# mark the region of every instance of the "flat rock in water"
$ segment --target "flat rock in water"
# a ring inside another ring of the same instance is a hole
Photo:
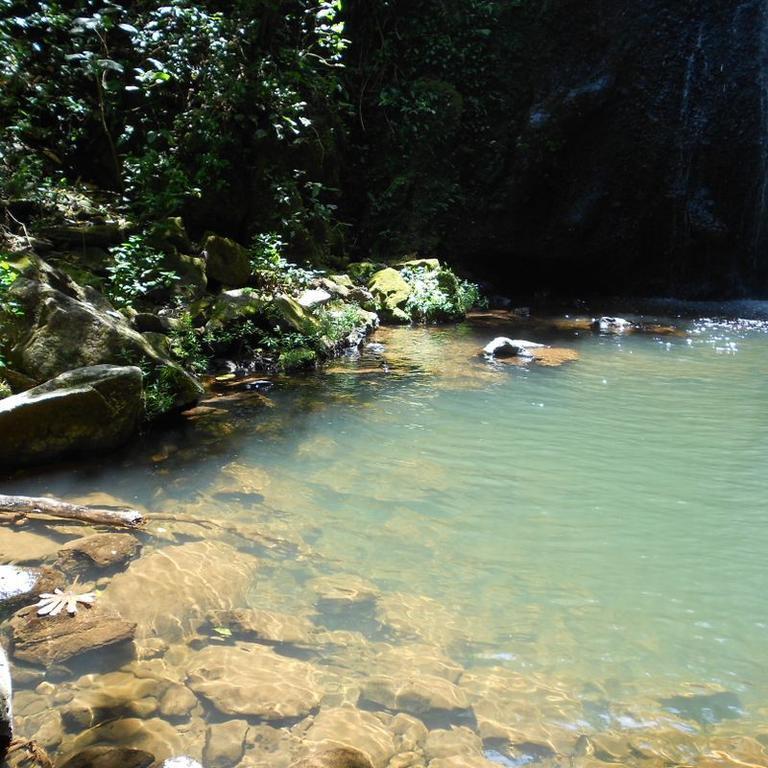
[[[305,734],[305,741],[308,761],[316,761],[319,755],[329,750],[351,750],[361,753],[376,768],[384,768],[396,751],[394,736],[374,714],[352,707],[339,707],[321,711]],[[308,762],[312,767],[325,768],[326,763]],[[336,768],[332,764],[328,764],[328,768]]]
[[[435,710],[447,712],[461,712],[469,709],[469,701],[464,691],[446,678],[425,674],[414,674],[409,670],[402,670],[390,675],[378,675],[368,678],[361,687],[361,701],[372,703],[390,710],[406,712],[415,715],[419,715]]]
[[[167,759],[163,764],[161,768],[202,768],[202,766],[196,761],[191,758],[184,756]]]
[[[196,755],[202,755],[203,734],[182,734],[177,727],[160,718],[141,719],[137,718],[121,718],[101,724],[78,735],[74,740],[73,752],[77,753],[94,746],[113,746],[153,754],[156,762],[163,761],[184,751],[192,751]],[[190,737],[196,744],[190,745]]]
[[[231,609],[242,602],[242,596],[252,583],[258,560],[223,543],[202,541],[159,549],[132,562],[126,570],[114,577],[100,599],[115,610],[123,617],[137,624],[137,638],[160,636],[167,641],[180,641],[192,633],[210,611]]]
[[[279,655],[262,645],[244,646],[210,646],[192,655],[188,665],[188,685],[196,693],[206,699],[223,715],[257,717],[271,722],[306,716],[319,705],[323,694],[315,668],[305,662]]]
[[[359,750],[340,747],[324,750],[320,750],[294,763],[290,768],[374,768],[369,758]]]
[[[16,613],[9,622],[14,658],[35,664],[46,665],[63,662],[78,655],[132,639],[136,629],[136,624],[113,615],[101,612],[98,608],[92,609],[82,608],[73,616],[66,614],[55,616],[37,616],[36,609],[33,605]]]
[[[314,626],[309,620],[302,617],[264,610],[248,609],[239,609],[226,611],[215,611],[209,614],[208,618],[212,626],[226,628],[236,636],[267,644],[280,644],[305,645],[311,642]]]
[[[593,320],[591,324],[591,328],[596,331],[603,333],[607,333],[620,334],[633,330],[633,324],[625,319],[618,317],[611,317],[605,316]]]
[[[122,565],[129,561],[138,553],[140,545],[138,538],[130,533],[103,533],[77,539],[64,545],[59,551],[59,563],[74,565],[81,564],[90,565],[100,568],[105,568]]]
[[[155,761],[154,755],[144,751],[120,747],[112,747],[103,746],[88,748],[69,758],[58,766],[58,768],[149,768]]]

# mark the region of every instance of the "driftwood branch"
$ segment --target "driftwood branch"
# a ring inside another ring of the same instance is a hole
[[[117,527],[138,528],[144,524],[145,520],[140,512],[129,508],[84,506],[72,504],[51,498],[39,497],[12,496],[0,494],[0,515],[9,515],[19,517],[37,517],[41,516],[80,521],[88,524],[105,525]]]

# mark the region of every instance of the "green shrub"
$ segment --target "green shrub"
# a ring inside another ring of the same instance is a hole
[[[6,367],[6,363],[3,350],[8,344],[8,340],[3,329],[4,324],[8,322],[15,317],[21,316],[23,311],[19,303],[12,299],[10,295],[10,289],[19,276],[19,271],[0,254],[0,368]]]
[[[458,278],[452,271],[445,268],[436,270],[422,266],[402,268],[401,274],[411,288],[411,293],[405,305],[405,311],[417,322],[443,322],[462,319],[470,309],[481,301],[479,289],[476,284]]]
[[[205,351],[202,337],[193,326],[191,314],[184,311],[178,319],[176,325],[169,336],[169,342],[171,354],[181,365],[194,374],[206,373],[209,365],[209,356]]]
[[[261,290],[270,293],[282,292],[295,293],[309,286],[319,273],[315,271],[303,268],[289,261],[284,257],[285,243],[278,234],[271,232],[257,235],[253,240],[250,248],[252,273],[257,284]]]
[[[317,353],[313,350],[306,347],[298,347],[298,348],[286,350],[280,353],[278,360],[278,365],[279,369],[287,372],[305,369],[313,367],[317,361]]]
[[[176,273],[163,267],[164,256],[162,252],[147,245],[144,235],[131,235],[125,243],[110,249],[112,264],[108,267],[107,294],[114,305],[119,308],[132,307],[139,300],[159,290],[170,288],[179,278]]]
[[[327,339],[333,343],[337,343],[348,337],[351,333],[365,324],[362,311],[358,306],[351,304],[344,304],[337,308],[321,308],[318,313],[320,328],[319,337]]]

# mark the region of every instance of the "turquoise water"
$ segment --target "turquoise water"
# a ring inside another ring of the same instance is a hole
[[[335,362],[326,373],[276,382],[267,392],[222,384],[205,405],[221,410],[198,417],[185,427],[152,434],[109,466],[80,467],[13,481],[13,491],[58,493],[73,498],[100,491],[145,507],[150,515],[169,512],[258,527],[266,535],[287,540],[292,546],[267,554],[269,564],[243,603],[308,616],[317,627],[355,632],[355,652],[316,650],[313,662],[333,668],[341,656],[346,671],[363,679],[371,670],[359,645],[429,643],[470,671],[495,667],[529,676],[563,693],[570,705],[555,716],[541,706],[545,726],[577,732],[585,728],[632,729],[670,713],[680,733],[716,725],[720,733],[768,733],[768,571],[768,336],[762,324],[677,319],[682,335],[606,335],[493,316],[455,328],[395,329],[381,332],[360,359]],[[533,338],[578,352],[579,358],[558,367],[491,363],[477,355],[483,344],[496,335]],[[377,603],[330,615],[318,608],[310,580],[335,575],[365,579],[378,593]],[[153,523],[147,548],[162,547],[172,523]],[[264,558],[264,552],[241,541],[237,546]]]

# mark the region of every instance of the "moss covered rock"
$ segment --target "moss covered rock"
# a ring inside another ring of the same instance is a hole
[[[248,283],[251,276],[251,268],[249,252],[242,246],[229,238],[211,234],[206,237],[202,246],[206,257],[206,271],[208,279],[225,286],[234,288],[245,287]]]
[[[13,467],[49,461],[73,454],[108,450],[126,442],[136,430],[143,416],[142,373],[138,367],[99,365],[70,371],[24,393],[0,400],[0,432],[3,436],[0,446],[0,466]]]
[[[387,320],[403,322],[408,322],[411,318],[403,311],[411,292],[411,288],[401,274],[393,268],[385,268],[375,273],[369,281],[368,287],[373,297],[376,308]]]
[[[14,282],[9,294],[21,309],[21,314],[5,322],[3,332],[8,341],[6,357],[14,370],[41,383],[72,369],[103,364],[134,365],[164,381],[165,401],[168,410],[181,408],[195,402],[203,392],[195,379],[161,354],[139,333],[132,328],[124,315],[116,311],[104,297],[92,288],[80,286],[66,275],[37,258],[28,258],[23,266],[22,276]]]
[[[284,330],[292,330],[308,336],[313,336],[319,332],[320,325],[316,317],[307,309],[301,306],[298,301],[282,293],[274,298],[273,307],[279,318],[279,323]]]

